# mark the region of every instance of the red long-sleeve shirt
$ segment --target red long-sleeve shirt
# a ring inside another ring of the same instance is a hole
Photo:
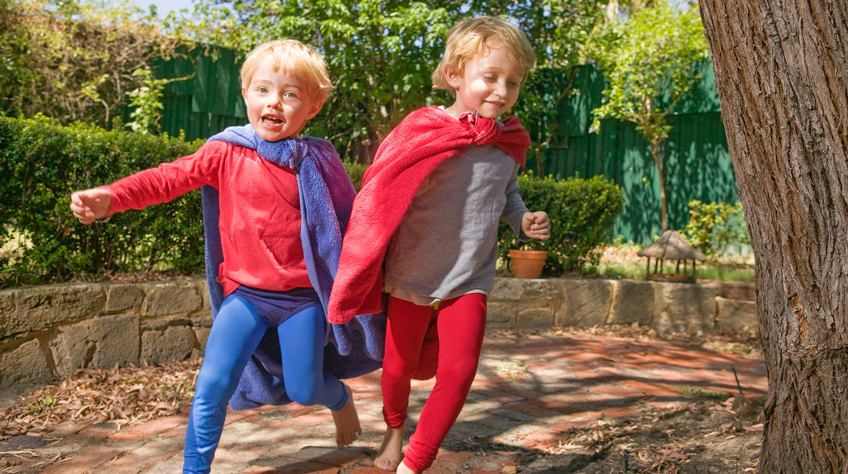
[[[230,294],[240,285],[269,290],[284,291],[297,287],[311,287],[306,269],[300,235],[301,219],[299,196],[295,173],[291,168],[278,166],[259,156],[254,150],[214,140],[204,145],[193,154],[126,177],[106,187],[111,193],[110,214],[169,201],[180,195],[205,185],[210,185],[218,190],[220,207],[219,227],[224,260],[220,267],[218,280],[222,284],[225,296]]]

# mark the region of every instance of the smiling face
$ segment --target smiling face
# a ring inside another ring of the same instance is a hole
[[[511,108],[517,100],[521,83],[525,75],[525,70],[515,59],[512,55],[498,44],[490,44],[487,52],[480,56],[468,61],[462,73],[456,73],[449,64],[445,70],[445,78],[447,82],[456,92],[456,102],[446,110],[452,115],[457,117],[464,112],[472,112],[476,110],[480,116],[495,119]]]
[[[247,110],[248,120],[258,135],[266,141],[275,141],[294,136],[301,131],[306,122],[319,112],[323,104],[313,98],[304,80],[285,73],[281,70],[274,70],[270,60],[263,62],[252,75],[249,85],[242,90]]]

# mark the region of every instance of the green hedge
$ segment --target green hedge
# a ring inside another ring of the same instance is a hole
[[[541,178],[528,174],[519,177],[520,193],[530,211],[546,211],[551,221],[551,239],[546,241],[534,240],[526,244],[521,244],[509,226],[502,219],[499,231],[500,255],[506,262],[509,249],[547,250],[549,254],[544,271],[547,276],[557,276],[567,272],[580,271],[588,263],[595,263],[599,257],[598,249],[602,243],[609,240],[615,219],[624,207],[623,191],[621,187],[599,176],[589,179],[571,178],[557,181],[550,177]]]
[[[203,241],[201,207],[198,192],[189,193],[169,203],[137,211],[118,214],[89,226],[79,224],[69,210],[70,194],[75,190],[106,184],[124,176],[191,153],[199,147],[200,142],[186,143],[180,140],[128,132],[115,132],[84,124],[75,124],[65,127],[45,118],[23,120],[0,117],[0,175],[5,183],[0,188],[0,245],[4,250],[0,255],[0,271],[5,285],[43,283],[67,280],[71,276],[101,275],[107,272],[132,272],[165,267],[189,275],[203,269]]]
[[[127,175],[194,152],[203,142],[186,143],[176,139],[119,131],[107,131],[87,124],[75,124],[65,127],[45,118],[25,120],[0,117],[0,171],[4,184],[0,186],[0,286],[47,283],[77,278],[99,278],[105,274],[167,269],[179,274],[196,274],[203,271],[203,238],[201,206],[199,192],[191,192],[169,203],[114,215],[89,226],[80,224],[69,211],[70,194],[75,190],[107,184]],[[524,199],[530,209],[548,211],[552,222],[552,240],[545,242],[533,242],[532,247],[549,250],[555,257],[548,260],[547,273],[553,275],[580,268],[592,258],[592,252],[608,235],[613,222],[623,205],[621,188],[598,177],[589,180],[573,179],[562,181],[522,176],[519,181]],[[502,223],[500,233],[502,255],[517,246],[508,227]],[[352,180],[358,187],[366,166],[344,163]]]

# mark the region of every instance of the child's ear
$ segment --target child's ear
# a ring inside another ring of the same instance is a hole
[[[309,116],[308,114],[307,120],[309,120],[313,118],[319,113],[323,106],[324,101],[315,101],[310,109]]]
[[[444,75],[446,82],[450,85],[452,89],[457,90],[460,84],[462,75],[456,72],[451,65],[447,64],[444,70]]]
[[[246,106],[247,104],[247,96],[246,89],[247,88],[243,87],[241,89],[243,99],[244,99]]]

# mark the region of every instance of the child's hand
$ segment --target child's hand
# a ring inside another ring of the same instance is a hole
[[[547,241],[550,237],[550,224],[548,216],[545,211],[538,211],[536,212],[528,212],[523,215],[522,222],[522,229],[525,235],[529,237]]]
[[[72,193],[70,207],[74,215],[82,224],[91,224],[98,218],[106,217],[111,203],[111,196],[108,190],[95,188]]]

